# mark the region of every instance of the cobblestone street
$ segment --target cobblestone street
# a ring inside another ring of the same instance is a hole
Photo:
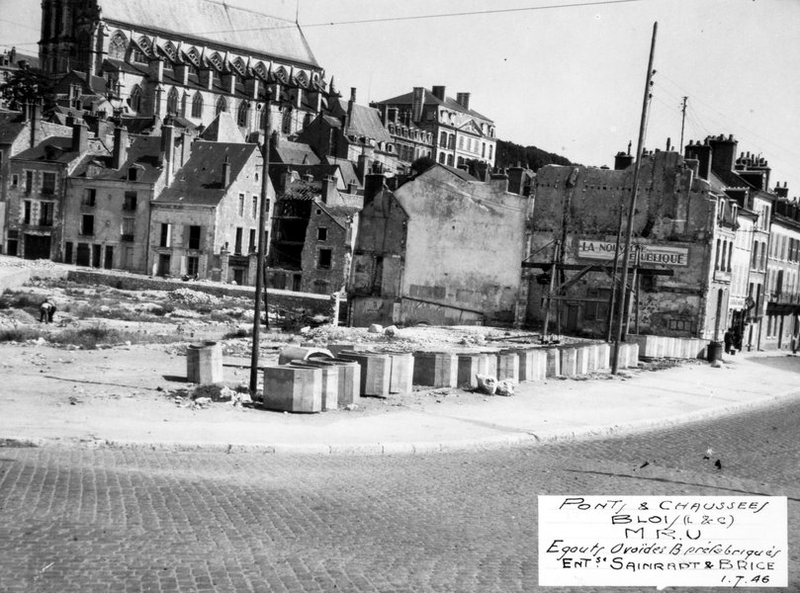
[[[536,498],[537,494],[768,494],[789,496],[790,591],[800,591],[798,552],[800,525],[800,456],[795,445],[800,404],[794,403],[743,415],[631,437],[507,451],[386,457],[329,457],[98,450],[2,449],[0,457],[0,592],[288,591],[465,592],[537,590]],[[719,471],[701,457],[710,446],[723,464]]]

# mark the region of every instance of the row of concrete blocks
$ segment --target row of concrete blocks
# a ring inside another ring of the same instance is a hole
[[[608,369],[610,365],[611,347],[607,344],[589,344],[572,347],[541,349],[518,349],[479,353],[448,353],[428,352],[402,353],[376,353],[341,350],[337,358],[294,360],[287,364],[264,367],[264,404],[270,409],[294,412],[320,412],[357,403],[360,396],[389,397],[394,394],[411,392],[413,385],[436,387],[477,387],[476,376],[480,374],[517,382],[543,380],[548,377],[563,376],[570,377]],[[638,344],[621,344],[619,369],[638,365]]]
[[[639,347],[639,353],[642,358],[661,358],[690,359],[705,358],[708,340],[662,336],[629,334],[626,339],[631,343],[636,343]]]

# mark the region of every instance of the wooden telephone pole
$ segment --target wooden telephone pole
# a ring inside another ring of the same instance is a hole
[[[622,275],[620,285],[621,294],[617,304],[618,308],[617,313],[618,323],[612,359],[612,374],[616,374],[618,370],[619,356],[619,346],[623,336],[623,330],[628,323],[625,322],[628,278],[628,272],[630,265],[631,246],[639,177],[643,152],[643,145],[646,132],[647,114],[651,96],[652,77],[654,73],[653,67],[657,28],[657,21],[653,26],[652,38],[646,80],[634,171],[631,192],[630,204],[628,208],[625,241],[622,259]]]

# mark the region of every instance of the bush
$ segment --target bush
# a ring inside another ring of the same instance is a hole
[[[95,325],[86,328],[76,329],[68,329],[51,336],[50,341],[57,344],[65,345],[69,344],[77,346],[83,349],[95,349],[102,344],[112,344],[124,341],[121,334],[118,330],[99,325]]]
[[[6,290],[0,297],[0,309],[18,308],[19,309],[32,309],[38,311],[38,307],[44,299],[40,296],[24,292],[12,291]]]
[[[37,339],[44,334],[40,330],[29,328],[12,328],[8,329],[0,330],[0,342],[20,342]]]

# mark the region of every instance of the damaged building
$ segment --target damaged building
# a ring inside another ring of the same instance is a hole
[[[272,221],[272,235],[267,266],[267,284],[270,288],[322,294],[330,294],[342,291],[349,276],[361,197],[341,192],[337,189],[343,182],[336,165],[301,166],[302,174],[293,167],[285,167],[270,173],[276,185],[276,198]]]
[[[737,215],[736,202],[713,190],[708,181],[698,174],[698,162],[671,151],[647,153],[642,159],[633,230],[625,322],[629,332],[674,336],[693,336],[720,340],[726,328],[731,279],[731,261]],[[616,242],[629,206],[634,170],[632,156],[619,153],[614,170],[595,168],[550,165],[538,170],[535,185],[536,198],[530,221],[530,244],[525,258],[526,282],[521,297],[525,304],[525,323],[540,328],[547,317],[553,322],[549,331],[598,336],[607,336]]]
[[[518,263],[524,255],[526,216],[531,196],[508,192],[508,176],[496,175],[488,182],[480,181],[461,170],[437,164],[392,191],[386,188],[375,193],[367,183],[348,293],[351,320],[354,325],[424,323],[450,325],[459,324],[508,323],[513,321],[520,282]]]

